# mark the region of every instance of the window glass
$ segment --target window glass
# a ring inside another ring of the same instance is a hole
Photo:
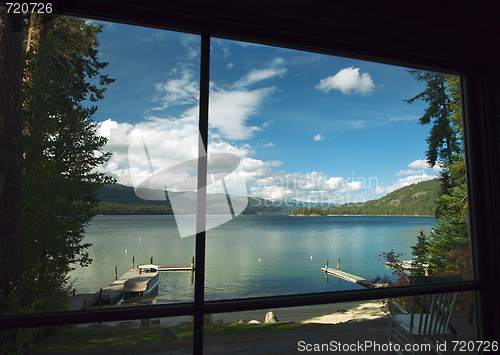
[[[194,285],[192,257],[195,253],[195,235],[198,144],[199,140],[198,121],[193,111],[199,100],[200,36],[111,23],[103,23],[103,32],[99,35],[101,59],[110,63],[106,69],[116,81],[110,86],[95,115],[100,133],[109,139],[105,149],[113,154],[107,163],[100,166],[99,170],[115,178],[117,184],[103,187],[97,194],[103,201],[99,207],[99,215],[92,220],[85,234],[92,245],[89,250],[93,263],[87,268],[77,268],[72,275],[76,280],[75,285],[77,292],[99,290],[99,283],[104,285],[113,275],[114,265],[118,268],[117,277],[125,276],[131,267],[137,268],[140,264],[152,264],[159,267],[158,293],[151,303],[192,302]]]
[[[126,351],[140,353],[166,351],[174,353],[189,353],[189,349],[193,347],[192,334],[187,336],[178,330],[191,327],[192,319],[188,317],[174,317],[170,318],[156,318],[110,322],[99,322],[69,326],[45,328],[39,331],[32,345],[35,353],[65,353],[81,351],[108,351],[113,354],[122,351]],[[24,331],[28,333],[34,330],[29,328]]]
[[[209,157],[212,161],[213,184],[209,184],[209,217],[220,219],[207,233],[206,268],[206,300],[369,288],[373,282],[384,285],[407,284],[409,271],[402,267],[396,275],[386,263],[410,262],[418,257],[420,267],[412,272],[424,274],[430,263],[433,276],[467,272],[456,267],[464,257],[470,266],[467,236],[462,140],[457,78],[441,74],[411,71],[407,68],[226,40],[212,39],[209,132]],[[437,199],[444,184],[450,184],[458,191],[448,193],[441,202],[442,218],[436,222]],[[440,124],[447,124],[453,132],[450,136],[438,136]],[[339,268],[341,275],[326,276],[321,272],[327,263],[332,274]],[[433,104],[441,114],[426,118],[428,108]],[[460,238],[447,233],[446,227],[460,228]],[[428,90],[434,90],[441,101],[434,103]]]
[[[199,140],[198,121],[193,112],[199,101],[200,36],[120,24],[71,18],[61,16],[39,26],[44,31],[36,32],[26,21],[24,89],[25,104],[24,157],[24,185],[26,196],[23,214],[23,253],[24,265],[20,296],[26,307],[21,313],[59,311],[95,308],[101,302],[100,306],[188,302],[193,302],[194,279],[195,227],[198,144]],[[40,19],[33,14],[31,21],[35,23]]]
[[[404,353],[411,350],[431,353],[430,344],[442,352],[444,350],[467,351],[467,345],[473,343],[476,338],[474,323],[469,321],[469,311],[460,309],[460,304],[451,316],[452,329],[448,337],[435,338],[429,337],[427,342],[418,341],[414,344],[409,340],[413,338],[406,333],[406,340],[399,341],[394,334],[389,338],[391,331],[391,314],[388,307],[388,299],[339,303],[335,304],[258,310],[254,311],[213,314],[205,316],[204,334],[205,340],[204,351],[209,352],[214,351],[232,353],[248,353],[309,352],[327,353],[331,352],[390,353],[400,350]],[[405,335],[395,321],[393,330],[399,334]],[[396,319],[404,319],[404,313],[393,313]],[[419,312],[414,317],[418,328]],[[404,298],[392,300],[404,304]],[[489,343],[488,347],[496,347],[494,343]]]
[[[206,226],[196,226],[199,129],[200,36],[119,24],[58,17],[39,43],[26,37],[24,162],[26,198],[23,242],[26,264],[20,296],[30,308],[21,312],[42,312],[126,305],[193,302],[195,231],[207,230],[205,300],[209,300],[362,289],[376,282],[382,285],[408,284],[408,268],[393,275],[391,266],[406,266],[397,261],[417,261],[411,273],[441,275],[458,274],[470,279],[471,267],[467,230],[467,201],[458,79],[449,75],[411,71],[407,68],[212,38]],[[93,202],[88,182],[105,184],[97,192],[96,217],[90,218]],[[446,136],[438,131],[443,124],[450,129]],[[60,301],[69,294],[69,303]]]

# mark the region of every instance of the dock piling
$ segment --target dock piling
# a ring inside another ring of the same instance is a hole
[[[337,270],[339,270],[340,262],[340,258],[338,258],[337,265]]]
[[[327,259],[326,261],[325,270],[325,274],[327,274],[328,265],[329,261]]]
[[[131,269],[134,269],[135,260],[135,256],[133,256],[132,259],[131,265]]]
[[[191,284],[194,284],[194,256],[192,256],[191,259]]]
[[[115,266],[114,273],[114,280],[116,281],[118,277],[117,278],[118,275],[117,270],[117,266]]]
[[[153,264],[153,256],[151,256],[150,259],[150,264]]]

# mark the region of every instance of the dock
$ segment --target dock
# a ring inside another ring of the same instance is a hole
[[[101,289],[97,292],[92,294],[75,294],[69,304],[69,310],[80,310],[87,309],[93,306],[110,305],[115,305],[127,294],[134,294],[147,296],[152,294],[153,289],[158,287],[158,275],[160,271],[175,272],[185,272],[190,271],[192,280],[195,269],[194,264],[194,257],[191,258],[191,265],[160,266],[152,264],[153,259],[151,256],[151,264],[144,264],[134,267],[135,258],[133,256],[132,261],[132,268],[119,278],[117,276],[117,269],[115,266],[115,281],[111,284]]]
[[[194,271],[194,267],[191,265],[183,265],[181,266],[160,266],[158,267],[158,271],[176,272],[187,271]]]
[[[369,288],[373,287],[373,283],[370,281],[360,277],[350,274],[346,272],[331,268],[321,268],[321,272],[322,271],[328,274],[351,282],[359,284],[364,287]]]

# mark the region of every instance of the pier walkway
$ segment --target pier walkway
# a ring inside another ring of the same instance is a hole
[[[115,276],[116,280],[110,285],[103,288],[97,292],[92,294],[76,294],[71,301],[69,306],[69,310],[80,310],[87,309],[98,304],[100,299],[102,305],[113,305],[120,301],[124,295],[123,291],[125,283],[127,283],[127,292],[134,292],[134,287],[141,287],[139,281],[142,283],[151,281],[157,276],[158,272],[186,272],[191,271],[192,274],[195,270],[193,257],[191,265],[160,266],[151,264],[138,265],[137,267],[133,267],[119,278],[116,275],[116,267],[115,270]],[[137,291],[143,291],[138,289]]]
[[[336,269],[330,268],[321,268],[322,271],[330,275],[344,279],[351,282],[359,284],[362,286],[369,288],[373,287],[373,283],[370,281],[365,279]]]

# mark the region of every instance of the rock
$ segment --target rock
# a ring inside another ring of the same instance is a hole
[[[265,323],[272,323],[279,322],[279,321],[275,314],[271,311],[267,313],[265,317]]]
[[[150,319],[141,319],[141,323],[140,326],[143,327],[149,327],[150,323]]]
[[[248,323],[246,322],[248,321],[244,320],[241,319],[237,322],[241,324],[242,323]]]
[[[169,328],[165,328],[162,332],[161,339],[163,341],[172,341],[181,340],[183,339],[176,334]]]
[[[220,319],[215,319],[212,324],[222,324],[225,323],[221,320],[223,319],[218,318]]]
[[[260,324],[261,322],[257,320],[252,320],[247,323],[251,324]]]

